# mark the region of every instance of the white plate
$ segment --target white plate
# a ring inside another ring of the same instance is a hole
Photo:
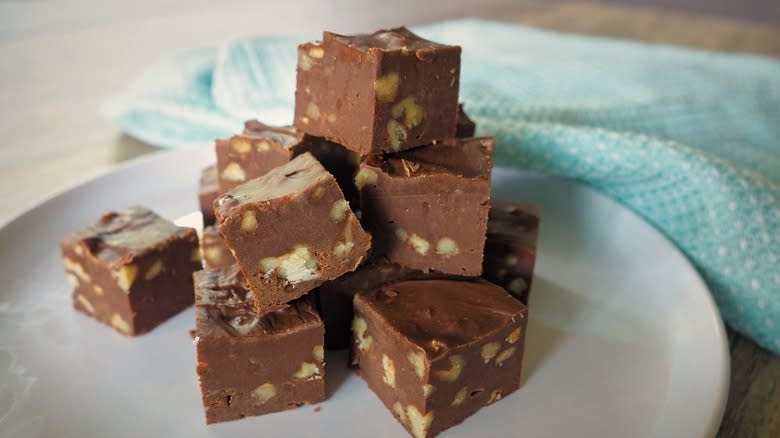
[[[726,399],[729,375],[727,342],[719,315],[702,280],[680,252],[655,230],[629,211],[585,186],[564,180],[497,169],[494,174],[495,197],[515,197],[544,206],[536,279],[533,287],[523,388],[443,434],[447,437],[596,437],[615,436],[702,437],[716,433]],[[146,156],[53,198],[4,225],[0,234],[0,435],[12,437],[241,437],[274,436],[297,437],[402,437],[405,433],[360,379],[343,369],[344,354],[328,355],[327,385],[329,398],[316,413],[311,405],[292,411],[210,426],[205,426],[195,371],[194,349],[187,331],[193,327],[193,310],[187,310],[144,337],[126,338],[72,310],[57,247],[60,236],[94,221],[105,210],[141,203],[172,219],[196,210],[196,184],[201,168],[215,160],[211,146]]]

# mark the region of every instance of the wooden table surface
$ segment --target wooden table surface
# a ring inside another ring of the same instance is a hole
[[[312,29],[332,28],[350,32],[403,23],[413,24],[460,16],[480,16],[568,32],[617,37],[737,52],[750,52],[780,56],[780,29],[765,25],[686,13],[578,1],[508,0],[451,0],[447,7],[411,0],[403,0],[390,7],[387,2],[342,0],[333,3],[342,7],[335,9],[314,1],[286,2],[236,0],[224,5],[205,0],[136,0],[120,6],[92,0],[45,0],[33,2],[0,2],[0,140],[0,223],[74,184],[88,179],[125,160],[157,150],[123,135],[97,115],[101,104],[128,84],[146,64],[167,53],[190,47],[212,45],[222,39],[256,33],[289,33],[296,31],[294,18],[304,13],[306,26]],[[732,377],[728,404],[718,437],[780,437],[780,360],[741,336],[730,333]]]

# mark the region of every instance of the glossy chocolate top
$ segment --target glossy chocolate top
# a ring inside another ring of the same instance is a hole
[[[503,329],[525,311],[525,307],[513,298],[501,287],[485,282],[446,280],[417,280],[394,283],[373,291],[360,293],[355,298],[355,306],[365,312],[367,308],[376,313],[398,331],[402,335],[434,357],[444,354],[447,350],[466,345],[489,334]]]
[[[253,119],[245,122],[243,135],[266,138],[277,143],[283,147],[288,148],[297,144],[301,141],[303,135],[291,127],[274,127]]]
[[[241,336],[260,336],[291,332],[321,322],[310,296],[292,302],[285,308],[271,312],[260,317],[254,314],[252,306],[251,293],[244,284],[244,279],[235,265],[231,267],[198,271],[194,275],[196,310],[196,333],[200,337]]]
[[[148,209],[140,206],[132,206],[120,210],[108,212],[102,215],[96,223],[82,230],[66,236],[63,240],[63,244],[78,245],[102,263],[111,267],[123,265],[137,256],[164,245],[168,242],[186,237],[195,233],[194,229],[177,226]]]
[[[323,32],[323,41],[334,40],[347,44],[352,47],[366,51],[373,50],[411,52],[409,51],[422,52],[432,49],[447,48],[458,47],[440,44],[422,38],[412,32],[405,27],[399,27],[394,29],[380,30],[370,34],[346,35],[341,35],[329,32]]]
[[[472,138],[449,139],[436,144],[400,152],[387,157],[369,156],[366,161],[366,165],[382,168],[383,171],[392,176],[416,176],[428,174],[454,174],[470,178],[489,178],[492,165],[493,146],[494,142],[492,137],[476,137]]]
[[[487,234],[489,239],[496,240],[504,240],[515,243],[535,243],[539,227],[541,209],[537,206],[513,200],[499,199],[493,199],[491,202],[491,208],[489,214],[488,229]]]
[[[311,153],[305,153],[295,158],[286,164],[278,167],[258,178],[245,182],[217,198],[215,202],[215,212],[218,218],[229,216],[231,210],[247,202],[267,201],[288,196],[294,197],[307,187],[331,176]]]

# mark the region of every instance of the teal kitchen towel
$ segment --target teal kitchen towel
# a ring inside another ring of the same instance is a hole
[[[692,260],[708,284],[727,324],[771,350],[780,354],[780,80],[780,61],[760,56],[726,54],[562,34],[479,20],[459,20],[414,29],[426,38],[463,46],[461,98],[481,133],[497,136],[496,163],[555,174],[583,181],[634,210],[662,231]],[[294,101],[296,46],[300,39],[261,37],[230,42],[216,49],[203,49],[173,56],[151,67],[127,92],[108,103],[104,113],[128,134],[155,145],[173,147],[206,141],[242,130],[243,119],[254,118],[277,124],[291,123]]]

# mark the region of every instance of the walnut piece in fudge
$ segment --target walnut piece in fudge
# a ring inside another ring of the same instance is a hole
[[[386,256],[389,260],[410,268],[426,271],[431,270],[458,275],[477,276],[481,274],[483,248],[487,224],[490,194],[489,178],[492,162],[493,140],[487,137],[463,139],[451,139],[440,143],[387,156],[370,156],[362,163],[354,181],[361,192],[362,222],[373,235],[374,254]]]
[[[192,288],[192,272],[200,268],[200,255],[196,230],[189,228],[179,227],[143,207],[136,206],[106,213],[94,224],[80,231],[65,236],[60,243],[66,275],[73,288],[74,308],[127,335],[138,335],[147,332],[193,303]]]
[[[245,130],[243,134],[235,135],[228,139],[218,139],[215,143],[219,184],[221,190],[225,192],[249,180],[263,175],[276,167],[286,163],[293,157],[292,147],[303,140],[303,135],[290,128],[269,126],[253,120],[245,124]]]
[[[263,314],[305,294],[322,283],[354,270],[362,261],[370,246],[371,236],[365,232],[344,197],[335,180],[310,153],[305,153],[261,177],[247,182],[219,197],[215,202],[215,210],[220,231],[254,293],[255,308],[258,314]]]
[[[430,437],[461,422],[481,408],[502,398],[519,387],[527,319],[527,307],[513,298],[500,287],[486,282],[469,282],[450,280],[424,280],[394,283],[373,291],[360,293],[354,297],[355,317],[353,321],[353,359],[362,377],[385,405],[415,438]]]
[[[475,122],[471,120],[464,110],[464,105],[459,103],[458,110],[458,114],[456,126],[456,137],[461,138],[473,137],[476,130],[476,126]]]
[[[212,225],[204,228],[200,241],[201,251],[204,267],[210,269],[230,266],[236,263],[234,258],[221,235],[217,227]]]
[[[309,296],[291,303],[288,307],[259,317],[252,312],[251,293],[245,288],[241,274],[237,267],[214,269],[194,273],[196,304],[196,332],[197,368],[207,424],[291,409],[307,403],[316,403],[324,400],[324,358],[323,343],[324,327]]]
[[[523,303],[527,305],[535,267],[537,242],[540,224],[540,208],[536,206],[517,201],[507,200],[492,200],[489,216],[487,236],[485,246],[483,269],[483,278],[502,286]]]
[[[199,204],[203,219],[204,226],[212,225],[215,221],[213,203],[220,192],[217,177],[217,171],[215,166],[210,166],[203,169],[199,182]]]
[[[363,35],[347,36],[324,32],[321,42],[302,44],[298,49],[297,86],[294,124],[299,129],[313,135],[327,138],[363,155],[404,150],[454,136],[457,114],[461,48],[429,42],[402,27]]]

